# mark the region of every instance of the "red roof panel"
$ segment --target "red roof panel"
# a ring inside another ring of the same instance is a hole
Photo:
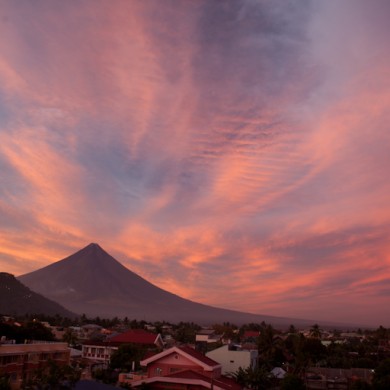
[[[204,355],[203,354],[188,346],[180,346],[182,347],[177,347],[184,352],[200,361],[205,364],[212,367],[220,365],[217,362]]]

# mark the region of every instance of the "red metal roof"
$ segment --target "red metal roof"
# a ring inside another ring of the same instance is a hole
[[[235,380],[222,376],[215,378],[211,379],[210,377],[206,376],[199,372],[191,370],[185,370],[177,372],[167,375],[167,376],[172,378],[193,379],[198,379],[202,380],[211,384],[212,383],[217,386],[227,390],[238,390],[242,388]]]
[[[243,337],[244,339],[249,338],[255,338],[259,337],[260,332],[258,331],[252,331],[248,330],[244,332]]]
[[[182,347],[177,347],[184,352],[200,361],[205,364],[206,364],[211,367],[220,365],[217,362],[206,356],[192,348],[188,346],[180,346]]]

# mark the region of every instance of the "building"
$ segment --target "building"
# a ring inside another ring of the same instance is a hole
[[[205,343],[207,344],[221,342],[222,338],[222,335],[216,334],[216,332],[212,329],[201,329],[196,335],[196,343]]]
[[[196,334],[195,338],[195,342],[196,350],[201,351],[199,352],[206,353],[210,348],[214,348],[222,343],[222,335],[218,334],[212,329],[202,329]]]
[[[11,389],[17,389],[21,388],[23,382],[31,379],[37,369],[43,369],[48,366],[49,361],[55,362],[58,365],[68,365],[70,360],[70,352],[67,343],[52,343],[39,342],[28,344],[0,344],[0,375],[10,375]]]
[[[221,347],[206,353],[206,356],[212,359],[220,364],[222,368],[222,375],[228,375],[232,373],[237,372],[240,367],[245,369],[250,367],[254,369],[256,367],[258,358],[258,350],[251,350],[243,349],[239,346],[233,345],[225,345]]]
[[[305,383],[308,390],[326,389],[341,390],[345,390],[350,389],[354,381],[361,380],[370,384],[373,376],[373,370],[370,369],[360,368],[343,369],[339,368],[311,367],[306,373]]]
[[[98,363],[107,364],[110,360],[112,353],[118,349],[120,345],[131,344],[135,344],[147,350],[158,350],[163,348],[164,343],[160,334],[151,333],[141,329],[131,329],[126,332],[106,338],[106,340],[102,341],[90,340],[83,343],[82,348],[82,354],[83,358],[92,359]]]
[[[220,364],[190,347],[175,347],[176,346],[142,360],[140,365],[146,368],[146,376],[142,379],[130,382],[132,387],[137,387],[146,385],[150,388],[155,389],[162,389],[199,390],[203,389],[226,390],[236,390],[241,389],[240,385],[232,379],[222,375]]]

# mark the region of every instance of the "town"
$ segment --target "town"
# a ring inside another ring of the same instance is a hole
[[[277,329],[265,322],[245,324],[239,327],[229,323],[216,324],[206,328],[191,322],[176,323],[138,321],[130,318],[118,319],[88,318],[84,315],[76,319],[71,319],[57,315],[52,317],[27,315],[19,318],[3,315],[0,324],[0,389],[108,389],[117,387],[140,389],[208,389],[222,390],[249,389],[337,389],[354,390],[365,389],[382,390],[390,388],[390,330],[381,326],[376,329],[324,329],[316,323],[306,329],[297,329],[293,324],[287,329]]]

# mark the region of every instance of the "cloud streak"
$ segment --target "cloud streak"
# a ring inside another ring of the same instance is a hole
[[[390,326],[390,316],[382,309],[388,305],[390,210],[389,189],[389,62],[387,17],[390,10],[386,2],[345,1],[341,4],[309,1],[241,1],[229,2],[117,2],[114,7],[110,2],[4,2],[0,16],[0,264],[4,271],[22,274],[64,257],[91,242],[97,242],[135,272],[163,288],[193,300],[224,307],[267,314]]]

